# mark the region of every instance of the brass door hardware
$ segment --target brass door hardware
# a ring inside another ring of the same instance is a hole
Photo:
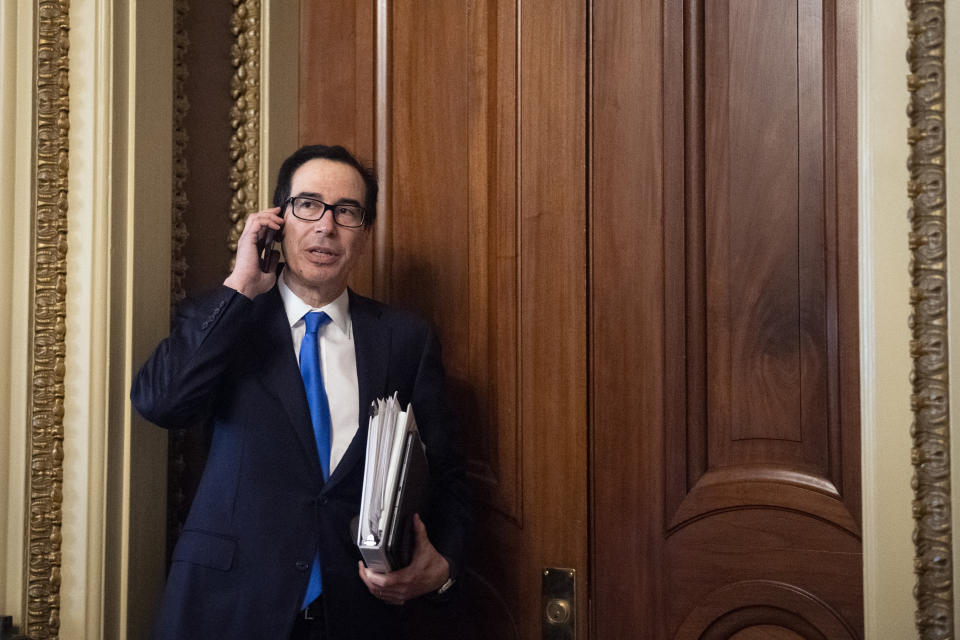
[[[542,640],[576,640],[575,594],[575,581],[576,573],[575,569],[553,568],[545,568],[542,575]]]

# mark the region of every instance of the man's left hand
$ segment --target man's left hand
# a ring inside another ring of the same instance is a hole
[[[414,518],[415,542],[414,554],[410,565],[402,569],[384,574],[374,572],[365,567],[361,560],[358,564],[360,577],[374,596],[390,604],[401,605],[412,599],[439,589],[446,581],[451,573],[447,559],[437,551],[428,538],[426,528],[419,515],[415,513]]]

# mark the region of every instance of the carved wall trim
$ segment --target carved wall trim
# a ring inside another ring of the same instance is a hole
[[[189,140],[184,122],[189,108],[186,86],[189,73],[185,60],[189,44],[189,40],[185,26],[185,18],[189,10],[188,0],[174,0],[173,12],[173,42],[174,46],[173,75],[174,94],[173,99],[172,224],[171,265],[171,313],[174,313],[177,306],[186,296],[183,284],[187,269],[184,248],[188,235],[185,222],[185,216],[188,205],[186,189],[186,181],[188,174],[186,151]]]
[[[60,623],[61,533],[62,517],[64,380],[66,301],[66,257],[69,108],[68,96],[69,0],[37,0],[35,140],[36,152],[34,238],[31,335],[32,377],[30,389],[29,455],[30,459],[27,565],[26,634],[35,640],[58,637]]]
[[[188,165],[186,155],[189,138],[184,122],[190,107],[186,87],[189,72],[186,62],[186,55],[190,44],[184,21],[189,11],[189,0],[174,0],[173,11],[173,85],[174,89],[173,102],[172,223],[171,264],[171,322],[179,305],[186,296],[184,281],[188,267],[184,253],[184,249],[188,236],[185,218],[188,206],[186,183],[188,175]],[[174,429],[169,432],[167,467],[167,558],[172,557],[172,553],[185,519],[184,456],[185,429]]]
[[[909,0],[910,15],[908,59],[911,73],[908,78],[910,127],[908,134],[911,149],[908,161],[911,229],[909,240],[911,252],[911,355],[913,360],[911,408],[914,414],[912,459],[914,467],[915,570],[918,577],[914,592],[916,600],[916,624],[922,638],[953,638],[953,577],[950,484],[949,397],[947,290],[945,137],[944,0]]]
[[[234,256],[247,213],[258,211],[259,203],[260,127],[260,83],[261,49],[260,0],[232,0],[235,8],[231,20],[231,30],[235,39],[231,52],[231,61],[235,70],[231,82],[231,94],[233,101],[230,114],[231,125],[233,132],[230,142],[230,154],[232,165],[230,175],[231,196],[230,219],[233,224],[229,233],[228,246]]]

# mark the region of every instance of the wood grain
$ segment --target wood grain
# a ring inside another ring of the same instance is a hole
[[[369,278],[392,304],[416,310],[436,323],[442,341],[450,391],[462,421],[472,485],[478,498],[476,542],[463,583],[471,605],[446,631],[442,621],[423,622],[422,635],[439,638],[452,631],[491,637],[537,637],[541,626],[540,581],[544,566],[572,567],[586,579],[586,211],[586,10],[578,4],[473,0],[464,3],[415,1],[388,4],[386,50],[363,50],[359,42],[372,2],[302,3],[301,135],[345,141],[377,140],[388,126],[389,165],[379,167],[385,181],[380,204],[391,212],[377,235],[386,245]],[[364,73],[379,56],[389,61],[386,93],[375,96],[387,118],[370,121],[350,114],[365,111],[367,103],[353,97],[369,94]],[[586,633],[587,598],[582,597],[577,614],[582,633]],[[330,29],[342,32],[337,44],[322,41]]]
[[[662,3],[662,32],[654,31],[659,17],[649,5],[607,3],[594,9],[591,78],[591,268],[591,485],[594,636],[613,637],[641,620],[643,637],[764,637],[857,637],[862,636],[857,345],[855,152],[854,30],[849,3],[825,1],[688,0]],[[734,584],[776,584],[769,601],[750,588],[733,598]],[[662,141],[649,135],[649,122],[662,123]],[[792,618],[777,618],[776,609],[791,611]],[[637,578],[624,565],[645,572]],[[651,566],[661,556],[666,566]]]
[[[667,638],[663,611],[668,594],[663,588],[662,559],[663,496],[664,380],[676,380],[683,361],[664,362],[665,301],[683,299],[683,283],[665,290],[663,278],[664,261],[676,260],[675,245],[665,248],[664,225],[683,224],[683,218],[663,205],[664,157],[662,94],[683,76],[662,77],[661,10],[660,4],[625,1],[594,4],[591,47],[590,146],[589,166],[590,202],[589,234],[590,258],[590,436],[592,603],[591,638],[643,637]],[[672,326],[682,333],[683,325]]]
[[[375,4],[373,0],[344,0],[336,2],[300,2],[300,51],[299,86],[283,89],[299,95],[299,141],[301,145],[320,144],[345,146],[363,162],[372,166],[375,158],[375,61],[374,50],[376,23]],[[377,284],[374,280],[374,260],[378,247],[371,246],[365,260],[352,273],[350,286],[367,295],[372,295]]]
[[[329,118],[330,132],[375,141],[378,127],[389,126],[390,157],[384,203],[391,211],[371,280],[384,284],[390,302],[426,313],[439,326],[455,403],[464,419],[472,482],[480,499],[476,542],[463,582],[472,607],[447,620],[447,629],[478,637],[540,637],[540,571],[549,565],[577,568],[580,594],[576,615],[579,637],[818,637],[855,637],[862,635],[856,293],[855,5],[848,0],[752,0],[562,3],[481,0],[447,4],[421,0],[389,4],[387,52],[352,50],[308,63],[318,73],[341,58],[354,94],[367,92],[360,72],[381,54],[389,61],[386,120]],[[358,26],[373,13],[368,2],[343,5]]]

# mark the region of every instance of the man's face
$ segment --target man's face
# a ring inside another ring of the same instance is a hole
[[[370,233],[366,227],[346,228],[334,223],[333,212],[328,210],[319,221],[306,221],[295,217],[288,206],[283,213],[284,219],[282,246],[285,259],[284,279],[293,292],[313,306],[321,306],[334,300],[346,287],[349,274],[363,253]],[[294,173],[291,180],[290,196],[309,196],[328,204],[349,203],[365,206],[365,184],[359,172],[347,164],[327,159],[312,159],[300,166]]]

